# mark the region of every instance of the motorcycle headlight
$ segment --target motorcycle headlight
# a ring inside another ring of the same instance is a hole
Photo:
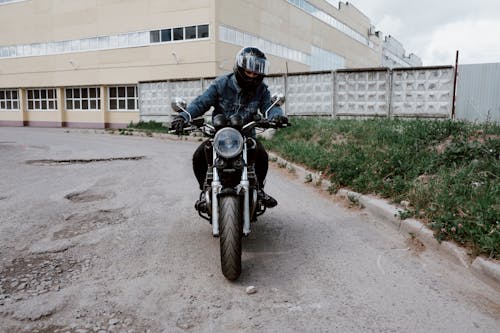
[[[243,138],[241,134],[236,130],[232,128],[226,127],[217,132],[214,138],[214,146],[215,150],[218,154],[224,158],[231,158],[235,157],[241,153],[243,149]]]

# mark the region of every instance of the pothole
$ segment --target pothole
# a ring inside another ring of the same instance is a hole
[[[121,209],[109,210],[104,210],[100,210],[88,213],[76,213],[69,216],[65,220],[68,224],[67,226],[53,234],[53,239],[64,239],[73,237],[90,232],[90,231],[112,225],[123,223],[126,219],[125,215],[121,213]]]
[[[24,163],[31,165],[35,165],[39,166],[44,165],[62,165],[81,164],[96,163],[100,162],[123,161],[128,161],[132,160],[134,161],[143,159],[146,156],[132,156],[130,157],[122,157],[106,158],[84,159],[60,159],[62,160],[50,159],[28,160]]]
[[[87,190],[85,191],[77,192],[73,192],[66,195],[65,199],[72,201],[70,202],[79,203],[83,203],[90,202],[99,201],[107,199],[114,197],[114,193],[109,191],[108,192],[100,193],[91,190]]]
[[[7,266],[0,268],[0,305],[11,302],[18,301],[50,292],[54,292],[58,291],[73,280],[77,279],[82,272],[90,267],[90,259],[79,261],[57,254],[42,254],[16,258]]]

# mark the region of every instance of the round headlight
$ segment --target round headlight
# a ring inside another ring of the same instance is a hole
[[[214,138],[214,146],[216,153],[225,158],[232,158],[238,155],[242,152],[243,146],[243,138],[241,134],[236,130],[232,128],[224,128],[217,132]]]

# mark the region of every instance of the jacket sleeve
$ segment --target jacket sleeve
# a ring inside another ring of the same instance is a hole
[[[215,106],[218,99],[218,95],[216,83],[214,81],[207,89],[204,93],[193,100],[189,105],[187,109],[188,112],[191,116],[193,118],[199,117],[209,110],[211,106]],[[181,114],[187,121],[187,115],[181,113]]]
[[[265,115],[265,111],[272,105],[271,96],[267,86],[264,85],[264,90],[262,96],[261,102],[259,107],[261,112],[264,117]],[[276,116],[282,116],[283,114],[283,110],[278,106],[274,106],[269,110],[267,119],[271,119]]]

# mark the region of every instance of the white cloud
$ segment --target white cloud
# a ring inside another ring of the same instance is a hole
[[[390,32],[388,33],[383,33],[386,35],[392,35],[396,36],[400,35],[404,25],[402,20],[400,19],[402,18],[395,17],[385,14],[384,14],[382,18],[377,25],[377,30],[379,30],[385,32]]]
[[[385,35],[391,35],[403,44],[407,54],[413,53],[422,58],[424,65],[433,65],[454,64],[456,50],[460,51],[459,63],[466,63],[500,62],[500,45],[497,35],[500,30],[500,0],[478,0],[474,1],[466,0],[445,1],[429,0],[349,0],[353,5],[370,18],[371,22]]]
[[[500,21],[486,20],[480,21],[463,21],[450,23],[436,28],[430,37],[427,46],[422,46],[423,52],[421,56],[425,64],[453,64],[456,50],[459,50],[459,63],[475,63],[496,62],[500,62],[500,52],[499,45],[494,41],[499,39],[494,36],[500,29]]]

